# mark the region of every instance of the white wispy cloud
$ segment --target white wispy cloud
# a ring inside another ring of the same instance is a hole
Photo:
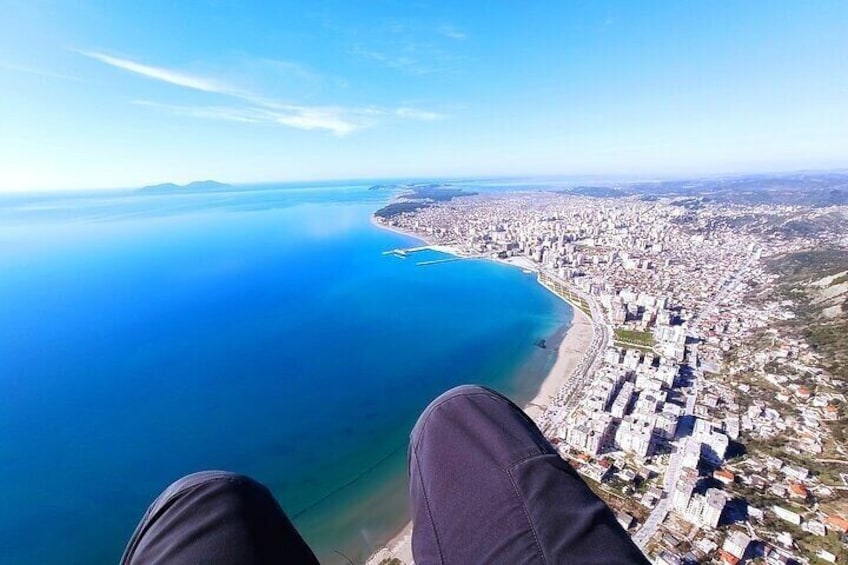
[[[266,98],[231,86],[223,82],[170,69],[143,64],[126,59],[91,51],[78,51],[81,54],[111,66],[149,78],[185,88],[222,95],[230,99],[232,103],[224,105],[179,105],[165,104],[148,100],[135,100],[135,104],[150,107],[176,115],[205,119],[213,119],[240,123],[271,124],[305,130],[323,130],[342,136],[374,125],[381,120],[395,118],[430,121],[444,117],[437,113],[409,107],[390,109],[376,107],[350,108],[338,106],[311,106],[288,103]]]
[[[362,126],[341,115],[314,109],[303,109],[287,114],[278,115],[274,117],[274,121],[279,124],[306,130],[321,129],[328,129],[339,135],[346,135],[362,127]]]
[[[211,93],[232,94],[233,90],[216,81],[164,68],[147,65],[97,52],[85,51],[78,51],[80,54],[114,67],[160,81],[183,87]]]
[[[373,126],[380,122],[396,118],[407,120],[432,121],[446,118],[444,114],[408,107],[390,109],[375,107],[358,108],[324,107],[311,107],[287,104],[269,103],[262,107],[256,106],[246,106],[238,107],[214,105],[202,106],[193,106],[164,104],[147,100],[134,100],[134,104],[150,107],[179,116],[244,123],[280,125],[305,130],[327,130],[342,136]]]

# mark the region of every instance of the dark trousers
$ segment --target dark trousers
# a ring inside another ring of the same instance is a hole
[[[648,563],[608,508],[558,455],[531,420],[509,400],[492,390],[474,386],[461,386],[441,395],[424,410],[411,435],[409,451],[409,476],[413,529],[412,548],[416,564],[613,564]],[[167,488],[149,508],[130,541],[122,559],[122,564],[185,563],[244,564],[289,563],[318,563],[313,554],[267,489],[248,477],[213,470],[186,476]]]

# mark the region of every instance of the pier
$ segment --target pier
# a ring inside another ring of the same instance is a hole
[[[470,257],[456,255],[454,250],[444,246],[438,245],[427,245],[407,248],[399,248],[385,251],[381,254],[388,256],[393,256],[404,259],[408,258],[409,255],[422,251],[431,250],[450,255],[450,257],[416,262],[416,266],[426,266],[462,260]]]
[[[433,249],[433,246],[418,246],[420,247],[402,248],[398,248],[383,252],[383,255],[391,255],[402,258],[406,258],[410,254],[417,252]]]
[[[456,261],[462,260],[464,258],[456,256],[442,259],[424,261],[416,263],[416,266],[425,266]]]

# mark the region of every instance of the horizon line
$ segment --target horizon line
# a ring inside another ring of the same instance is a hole
[[[848,174],[848,166],[825,168],[805,168],[766,170],[762,169],[754,170],[726,172],[678,174],[674,173],[667,174],[595,173],[576,173],[516,174],[490,175],[486,174],[415,176],[417,175],[342,177],[314,178],[310,179],[241,181],[225,181],[209,178],[199,178],[182,183],[171,181],[165,181],[127,186],[66,187],[60,188],[36,188],[21,190],[6,190],[0,186],[0,195],[14,195],[62,193],[115,192],[132,191],[162,184],[171,184],[184,185],[196,182],[212,181],[237,187],[276,184],[292,185],[322,183],[368,182],[394,180],[405,181],[443,181],[460,182],[494,180],[549,180],[586,179],[597,178],[600,182],[635,183],[683,180],[695,180],[715,178],[731,178],[755,175],[783,175],[813,173],[837,173]]]

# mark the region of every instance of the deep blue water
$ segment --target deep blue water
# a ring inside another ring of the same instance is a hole
[[[372,226],[369,215],[391,195],[358,187],[267,187],[251,192],[184,195],[107,194],[0,198],[0,564],[115,563],[143,510],[170,481],[195,470],[221,468],[248,473],[269,486],[324,561],[334,562],[337,550],[361,559],[405,520],[405,439],[420,410],[436,395],[454,385],[470,382],[488,384],[522,401],[534,395],[552,354],[534,347],[533,340],[550,336],[570,320],[570,310],[521,271],[478,259],[418,267],[414,263],[437,255],[430,251],[406,260],[382,255],[382,251],[417,241]]]

